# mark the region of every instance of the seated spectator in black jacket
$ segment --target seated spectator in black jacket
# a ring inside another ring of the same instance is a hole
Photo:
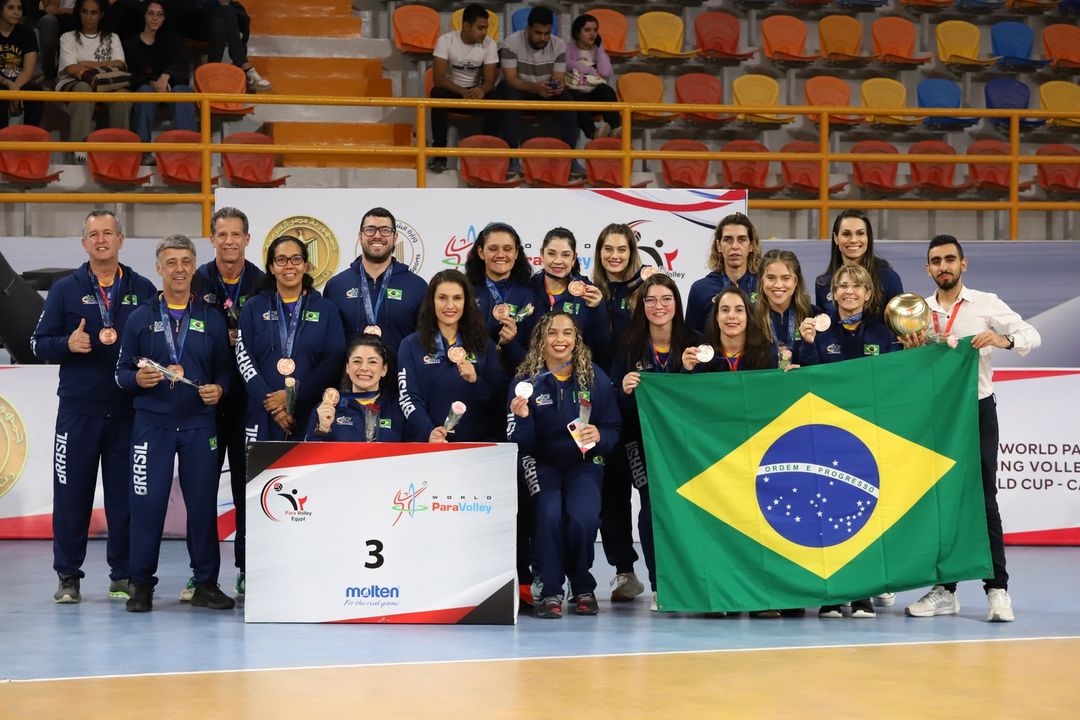
[[[139,92],[188,93],[192,91],[189,85],[189,65],[184,48],[180,39],[162,28],[167,16],[163,3],[157,0],[151,0],[145,6],[143,31],[128,37],[124,44],[126,60],[132,76],[131,88]],[[158,106],[156,102],[134,103],[132,115],[132,128],[144,142],[150,142]],[[171,103],[173,110],[173,127],[177,129],[196,130],[196,111],[194,103]]]
[[[263,92],[271,90],[272,84],[263,78],[248,59],[248,43],[250,36],[250,18],[242,4],[233,0],[168,0],[168,16],[174,20],[169,24],[175,31],[190,39],[209,42],[208,62],[222,62],[227,47],[231,63],[245,71],[249,88],[254,91]]]
[[[20,23],[23,13],[22,0],[0,0],[3,4],[0,8],[0,88],[8,90],[40,90],[40,86],[32,81],[38,55],[38,42],[32,29]],[[23,115],[23,124],[40,126],[42,115],[42,103],[3,99],[0,102],[0,127],[7,127],[11,115]]]

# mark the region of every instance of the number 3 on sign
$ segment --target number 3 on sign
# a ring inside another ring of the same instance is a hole
[[[368,553],[369,560],[365,563],[365,567],[369,569],[376,569],[380,567],[384,564],[384,558],[382,554],[384,547],[383,543],[379,540],[375,539],[370,539],[366,541],[366,546],[369,548]]]

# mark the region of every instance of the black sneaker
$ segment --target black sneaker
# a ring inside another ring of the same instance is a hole
[[[58,604],[70,604],[81,602],[80,584],[80,577],[73,575],[59,575],[59,582],[57,591],[54,594],[54,601]]]
[[[153,595],[154,589],[152,585],[131,583],[131,596],[126,602],[126,610],[129,612],[135,612],[139,613],[150,612],[153,608]]]
[[[851,617],[855,618],[873,618],[877,616],[871,599],[867,598],[854,601],[851,603],[852,611]]]
[[[440,174],[447,170],[447,158],[443,157],[433,157],[428,160],[427,168],[429,172]]]
[[[820,618],[842,618],[843,616],[840,605],[832,605],[828,606],[823,606],[819,609],[818,616]]]
[[[542,599],[539,605],[536,606],[536,615],[538,618],[551,619],[558,619],[562,617],[562,596],[549,596]]]
[[[218,610],[227,610],[235,608],[235,600],[224,593],[216,583],[204,583],[197,586],[191,601],[191,605],[195,607],[203,607]]]
[[[782,618],[800,618],[805,617],[807,611],[803,608],[791,608],[789,609],[783,609],[779,611]]]
[[[576,595],[571,600],[575,613],[579,615],[598,615],[599,609],[598,604],[594,593],[589,592]]]

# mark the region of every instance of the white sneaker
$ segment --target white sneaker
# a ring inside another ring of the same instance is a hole
[[[595,125],[594,138],[604,138],[610,136],[612,131],[611,125],[605,121],[601,121]]]
[[[875,606],[886,607],[892,607],[895,603],[896,593],[884,593],[873,596],[872,600]]]
[[[194,596],[196,587],[195,579],[192,575],[189,579],[185,587],[181,591],[178,599],[182,602],[190,602]]]
[[[651,612],[658,612],[659,608],[657,598],[657,593],[653,591],[651,600],[650,609]]]
[[[255,68],[251,67],[246,70],[246,74],[248,86],[254,91],[259,92],[263,92],[268,91],[272,88],[272,84],[261,76]]]
[[[955,593],[949,591],[940,585],[935,585],[930,591],[917,601],[906,606],[905,611],[906,615],[913,617],[929,617],[939,615],[958,614],[960,607]]]
[[[998,588],[993,588],[987,594],[988,607],[987,622],[1012,622],[1015,618],[1011,603],[1011,598],[1006,590]]]
[[[615,576],[611,583],[612,590],[611,597],[611,602],[621,602],[630,601],[644,592],[644,586],[632,571],[628,573],[620,573]]]

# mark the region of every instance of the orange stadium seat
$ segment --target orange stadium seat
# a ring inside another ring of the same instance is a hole
[[[856,187],[869,195],[899,196],[907,192],[914,186],[910,184],[898,184],[899,162],[876,161],[853,161],[853,177]],[[897,148],[888,142],[877,140],[865,140],[857,143],[851,147],[851,153],[866,153],[899,155]]]
[[[1080,28],[1074,25],[1060,23],[1046,26],[1043,31],[1042,36],[1044,58],[1050,61],[1051,66],[1056,69],[1080,69]]]
[[[1072,156],[1078,158],[1078,164],[1058,165],[1051,165],[1041,164],[1037,166],[1037,179],[1039,187],[1050,195],[1071,198],[1080,197],[1080,151],[1070,145],[1060,144],[1047,144],[1039,147],[1036,151],[1036,156]]]
[[[1060,4],[1060,0],[1007,0],[1006,4],[1009,10],[1019,13],[1041,13],[1057,8]]]
[[[907,107],[906,102],[906,89],[903,84],[890,78],[872,78],[863,82],[861,86],[862,107],[866,109],[895,110],[902,110]],[[916,117],[897,115],[868,115],[868,121],[872,124],[889,126],[906,127],[917,125],[921,120]]]
[[[761,30],[765,56],[779,64],[793,66],[805,66],[822,58],[818,53],[806,53],[807,26],[803,21],[790,15],[771,15],[762,21]]]
[[[677,59],[694,57],[698,54],[698,50],[683,51],[684,27],[682,19],[677,15],[667,12],[654,11],[644,13],[637,18],[637,30],[641,55],[651,57]]]
[[[620,101],[631,103],[664,103],[664,82],[662,78],[654,74],[643,72],[629,72],[619,76],[616,83],[617,94]],[[679,113],[662,111],[642,111],[633,113],[634,122],[654,126],[665,124],[678,117]]]
[[[943,63],[961,68],[976,69],[997,63],[998,57],[979,57],[980,51],[980,32],[978,27],[971,23],[960,20],[950,20],[939,23],[935,28],[937,43],[938,56]]]
[[[785,160],[781,162],[782,181],[787,190],[793,194],[805,197],[818,197],[820,193],[820,163],[815,160]],[[803,153],[817,153],[821,149],[817,143],[805,141],[793,141],[782,147],[780,152]],[[848,182],[841,182],[828,187],[830,193],[840,192],[847,188]]]
[[[1075,112],[1077,116],[1066,118],[1049,118],[1047,124],[1063,127],[1080,127],[1080,87],[1073,83],[1062,81],[1050,81],[1040,85],[1039,90],[1041,108],[1048,111]]]
[[[489,188],[502,187],[517,187],[522,181],[507,179],[510,159],[506,157],[461,157],[459,169],[462,178],[469,186]],[[457,146],[461,148],[478,148],[509,149],[509,145],[502,138],[486,135],[472,135],[461,140]]]
[[[392,18],[394,44],[401,52],[417,55],[430,55],[433,51],[441,29],[441,20],[438,11],[424,5],[415,4],[399,6],[395,9]]]
[[[774,194],[784,189],[783,183],[772,185],[768,182],[769,178],[770,162],[766,160],[735,160],[723,159],[722,164],[725,181],[724,186],[737,189],[745,189],[755,194]],[[747,152],[755,152],[768,153],[768,147],[754,140],[734,140],[729,142],[722,148],[722,152],[728,153]]]
[[[244,95],[247,91],[247,84],[245,72],[235,65],[223,63],[206,63],[196,68],[194,74],[195,90],[199,92]],[[252,114],[255,109],[252,105],[242,103],[222,102],[212,102],[210,106],[213,113],[222,115],[241,116]]]
[[[1009,184],[1010,164],[1006,162],[998,164],[969,163],[968,176],[973,188],[983,193],[995,196],[1009,195],[1010,189]],[[998,140],[980,140],[971,144],[965,153],[969,155],[991,155],[1008,156],[1010,152],[1008,143]],[[1035,182],[1030,180],[1019,183],[1019,188],[1021,192],[1030,188]]]
[[[753,50],[740,51],[740,25],[738,17],[725,12],[711,11],[700,14],[695,20],[694,25],[697,44],[701,57],[725,64],[736,64],[751,58],[757,53]]]
[[[622,187],[622,160],[618,158],[611,159],[603,158],[591,158],[586,160],[586,179],[589,186],[608,188]],[[620,150],[622,146],[621,138],[595,138],[585,146],[585,150]],[[635,189],[648,186],[651,182],[645,181],[632,185]]]
[[[874,21],[871,27],[871,32],[874,52],[883,64],[914,67],[932,61],[932,56],[915,56],[915,48],[918,31],[915,25],[909,19],[898,17],[883,17]]]
[[[862,22],[856,18],[848,15],[831,15],[821,19],[818,24],[819,40],[821,53],[829,63],[847,66],[865,65],[878,58],[872,55],[861,55],[863,31]]]
[[[487,10],[489,22],[487,36],[496,42],[500,39],[500,22],[498,14],[489,9]],[[464,8],[459,8],[451,13],[451,30],[456,31],[460,31],[462,27],[463,21]]]
[[[780,105],[779,99],[780,89],[776,80],[768,76],[756,74],[743,74],[735,78],[732,83],[732,104],[746,106],[775,106]],[[791,122],[796,118],[790,115],[783,115],[772,113],[744,113],[739,115],[740,119],[746,122],[768,125],[783,124]]]
[[[196,150],[191,152],[154,151],[158,173],[164,183],[171,186],[192,187],[199,187],[201,183],[202,158],[200,152]],[[201,137],[198,132],[186,130],[169,130],[158,135],[154,142],[163,143],[200,143]],[[218,178],[214,176],[211,180],[212,184],[216,183]]]
[[[681,75],[676,79],[675,86],[676,102],[682,104],[723,105],[723,88],[719,79],[713,74],[696,72]],[[707,124],[717,124],[731,121],[736,118],[735,114],[714,112],[684,112],[682,116],[684,120],[692,123]]]
[[[956,183],[954,180],[957,168],[956,163],[910,161],[912,183],[917,191],[927,194],[940,195],[949,195],[963,192],[972,186],[971,182]],[[956,150],[950,144],[937,140],[925,140],[911,144],[907,154],[914,155],[956,155]]]
[[[549,188],[577,188],[584,186],[584,180],[570,182],[571,158],[547,158],[525,157],[522,160],[525,182],[532,187]],[[560,139],[548,137],[534,137],[521,144],[522,149],[533,150],[570,150],[569,146]]]
[[[639,55],[639,49],[626,49],[626,43],[628,31],[628,20],[621,12],[605,8],[589,9],[587,12],[597,20],[604,49],[611,58],[630,58]]]
[[[804,92],[807,105],[827,107],[836,106],[851,106],[851,89],[846,81],[832,76],[820,75],[808,79],[804,85]],[[829,125],[855,125],[865,121],[867,117],[860,115],[829,115]],[[813,115],[809,118],[815,123],[819,122],[819,116]]]
[[[59,179],[62,172],[49,173],[50,165],[50,151],[7,150],[3,148],[3,142],[49,142],[50,134],[40,127],[24,125],[15,125],[0,129],[0,173],[6,181],[21,188],[42,187]]]
[[[88,167],[91,177],[99,184],[108,188],[127,189],[138,187],[152,179],[150,174],[140,176],[142,153],[138,151],[107,151],[97,150],[88,152]],[[142,140],[137,134],[129,130],[108,128],[92,131],[87,138],[88,142],[138,143]]]
[[[670,188],[700,188],[719,187],[708,184],[709,160],[683,159],[662,159],[662,176],[665,185]],[[662,152],[709,152],[709,148],[705,144],[695,140],[683,139],[666,141],[660,148]]]
[[[278,187],[284,185],[289,175],[273,178],[276,156],[272,154],[256,153],[222,153],[222,161],[224,174],[227,180],[235,187]],[[273,145],[273,140],[264,134],[252,132],[236,132],[223,139],[224,144],[246,144]]]

